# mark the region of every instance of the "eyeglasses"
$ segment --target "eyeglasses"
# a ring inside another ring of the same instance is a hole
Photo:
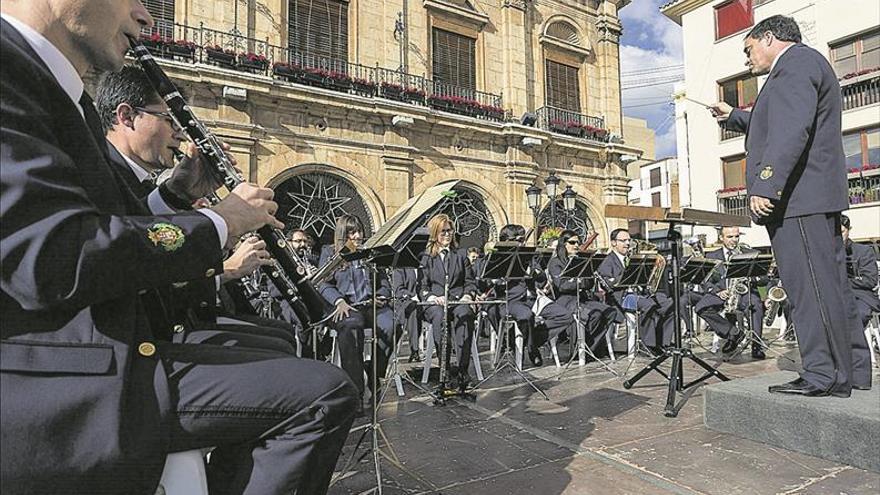
[[[167,121],[175,130],[179,130],[180,128],[174,118],[170,113],[166,112],[157,111],[151,110],[141,107],[134,107],[137,111],[154,116],[161,118]]]
[[[570,245],[577,245],[581,243],[577,240],[567,240],[566,243]]]
[[[441,234],[451,234],[453,231],[453,229],[449,228],[448,228],[440,231]]]
[[[618,242],[624,243],[632,241],[631,240],[631,238],[626,238],[624,239],[616,239],[613,241]]]

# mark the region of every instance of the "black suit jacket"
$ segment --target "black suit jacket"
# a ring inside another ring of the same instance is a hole
[[[864,245],[848,241],[846,247],[848,260],[853,268],[853,273],[849,275],[850,284],[856,298],[874,311],[880,311],[880,297],[879,299],[876,290],[878,283],[878,269],[875,255],[873,249],[869,246]]]
[[[130,216],[131,194],[118,182],[107,162],[103,140],[92,134],[76,107],[17,31],[4,21],[0,27],[0,89],[0,185],[3,200],[0,207],[0,315],[3,323],[0,332],[0,405],[3,436],[0,472],[3,493],[153,493],[163,465],[168,434],[163,423],[170,408],[166,380],[137,291],[169,284],[177,280],[205,276],[207,269],[222,270],[220,246],[211,220],[196,212],[166,217]]]
[[[841,90],[835,73],[823,55],[806,45],[798,43],[790,47],[778,60],[763,86],[751,111],[734,110],[725,124],[726,128],[746,133],[746,185],[748,194],[769,198],[777,203],[775,217],[782,215],[786,218],[818,213],[840,212],[848,208],[848,185],[841,136]]]
[[[475,295],[477,289],[473,273],[473,269],[465,254],[459,250],[451,250],[446,261],[449,268],[449,295],[451,300],[459,300],[465,294]],[[439,254],[435,256],[425,254],[421,261],[420,282],[419,280],[421,300],[426,301],[429,296],[443,296],[446,277],[446,270]]]

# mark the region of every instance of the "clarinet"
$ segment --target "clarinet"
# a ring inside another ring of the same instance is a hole
[[[223,149],[218,139],[199,121],[171,81],[155,61],[147,49],[134,38],[129,37],[129,42],[135,57],[155,90],[166,103],[174,119],[187,135],[196,145],[204,158],[210,165],[209,169],[216,179],[223,183],[227,190],[231,191],[244,181]],[[291,305],[304,326],[322,321],[329,312],[329,304],[306,279],[305,263],[289,247],[282,231],[265,224],[256,233],[265,241],[267,249],[275,262],[271,265],[261,267],[262,271],[266,274],[282,295]]]

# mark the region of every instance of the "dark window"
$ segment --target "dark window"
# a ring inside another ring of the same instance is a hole
[[[167,38],[173,38],[173,29],[175,4],[174,0],[145,0],[142,3],[153,18],[155,25],[150,32],[150,34],[155,33]]]
[[[737,155],[739,156],[723,158],[722,161],[723,186],[725,189],[745,186],[745,169],[746,163],[745,156],[741,155]]]
[[[291,0],[289,6],[288,40],[289,47],[292,52],[312,56],[328,58],[344,61],[348,61],[348,2],[337,0]]]
[[[660,207],[661,205],[661,194],[660,192],[656,192],[651,194],[651,203],[653,207]]]
[[[753,106],[758,93],[757,84],[757,77],[749,75],[738,78],[732,79],[719,83],[719,96],[723,101],[736,108],[743,108]]]
[[[432,29],[432,74],[435,82],[450,84],[471,90],[476,90],[476,72],[475,63],[476,39],[435,28]]]
[[[831,56],[834,69],[837,76],[841,78],[848,75],[854,75],[862,71],[880,68],[880,32],[875,31],[833,46],[831,50]]]
[[[575,112],[581,112],[580,102],[578,68],[547,60],[545,65],[546,79],[546,91],[547,105],[553,107],[559,108]]]
[[[654,169],[650,170],[650,187],[652,188],[657,187],[661,185],[661,170],[659,167]]]
[[[843,143],[846,160],[847,168],[852,169],[859,169],[871,165],[875,166],[880,165],[880,128],[865,129],[843,135]]]
[[[753,25],[753,21],[752,0],[732,0],[715,8],[716,40],[723,38],[743,30]]]

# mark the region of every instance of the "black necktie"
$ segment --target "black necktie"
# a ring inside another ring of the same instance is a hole
[[[83,115],[86,122],[97,143],[103,148],[105,137],[102,125],[101,126],[100,118],[95,108],[94,103],[90,96],[85,91],[79,99],[79,103],[83,111]]]
[[[448,268],[448,263],[449,253],[448,249],[445,248],[440,250],[440,254],[441,260],[444,270],[444,271],[448,273],[449,269]]]

